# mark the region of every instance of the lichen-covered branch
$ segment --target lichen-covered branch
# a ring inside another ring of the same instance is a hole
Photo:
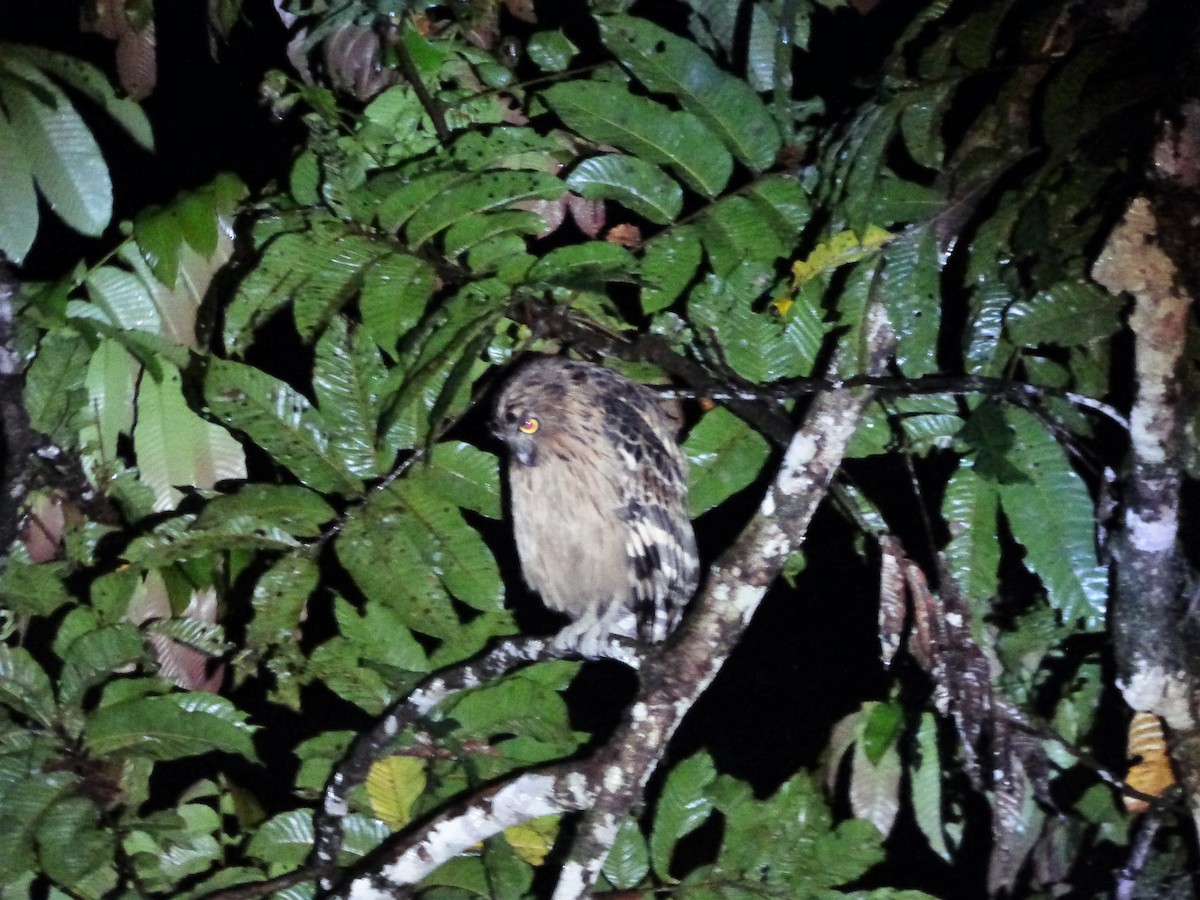
[[[1152,712],[1164,718],[1171,732],[1174,758],[1192,799],[1193,815],[1199,810],[1196,800],[1200,786],[1200,743],[1197,638],[1186,594],[1188,567],[1178,548],[1181,479],[1180,460],[1183,433],[1182,382],[1191,298],[1180,286],[1185,281],[1163,238],[1172,227],[1146,196],[1134,199],[1094,265],[1093,277],[1113,292],[1129,291],[1136,302],[1128,323],[1134,337],[1136,395],[1130,418],[1130,450],[1125,476],[1123,527],[1114,539],[1115,597],[1112,618],[1119,684],[1131,708]],[[1178,151],[1200,144],[1200,118],[1191,114],[1180,132],[1169,130],[1162,142]],[[1161,145],[1156,152],[1161,156],[1169,150]]]
[[[321,896],[367,898],[405,896],[405,889],[474,844],[513,825],[547,814],[588,809],[554,894],[560,898],[589,896],[622,818],[640,801],[643,789],[684,716],[715,677],[786,560],[799,545],[872,395],[869,387],[832,390],[817,396],[789,445],[777,475],[758,512],[731,549],[716,564],[679,633],[660,652],[641,661],[642,679],[638,696],[607,745],[586,761],[566,763],[529,772],[485,788],[386,844],[364,867]],[[397,732],[396,710],[385,717],[331,780],[321,814],[335,831],[349,781],[360,778],[381,744]],[[874,375],[882,371],[895,341],[881,302],[873,301],[869,308],[862,368]],[[317,853],[327,885],[337,836],[318,845]],[[404,704],[404,710],[428,709],[424,699]]]
[[[817,396],[789,445],[776,476],[757,513],[729,551],[711,568],[704,588],[676,638],[659,655],[645,662],[639,694],[606,748],[588,772],[593,799],[557,884],[554,900],[588,897],[625,815],[641,801],[643,789],[687,712],[715,677],[788,557],[801,544],[808,526],[833,477],[871,396],[868,389],[831,391]],[[893,335],[881,303],[873,299],[867,310],[865,358],[861,366],[872,375],[881,372],[893,347]]]
[[[349,792],[365,780],[371,767],[402,731],[442,701],[453,695],[489,682],[517,667],[561,656],[547,641],[536,639],[515,639],[503,641],[481,658],[469,661],[452,669],[436,673],[385,712],[370,731],[360,735],[345,758],[337,766],[327,782],[314,822],[315,839],[312,859],[313,873],[323,890],[329,890],[335,880],[336,857],[343,841],[343,822],[349,811]],[[470,846],[480,838],[473,838],[465,846]]]

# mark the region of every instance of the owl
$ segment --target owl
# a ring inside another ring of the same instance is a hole
[[[612,635],[659,643],[672,633],[697,585],[699,568],[694,534],[686,509],[686,463],[676,439],[679,423],[650,389],[599,365],[554,357],[540,357],[520,368],[499,393],[493,423],[494,434],[507,445],[509,485],[514,532],[524,578],[548,607],[564,613],[574,620],[555,638],[558,645],[593,657]]]

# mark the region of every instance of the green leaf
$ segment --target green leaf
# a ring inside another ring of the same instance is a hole
[[[802,773],[789,780],[765,801],[757,801],[747,785],[720,775],[709,790],[714,804],[725,816],[725,837],[716,866],[719,877],[747,878],[773,889],[778,895],[796,897],[822,896],[820,891],[855,880],[883,858],[880,834],[870,822],[848,820],[833,828],[832,815],[808,773]]]
[[[0,799],[0,876],[7,882],[8,876],[36,866],[33,856],[35,838],[38,826],[46,812],[69,792],[77,788],[76,777],[65,772],[42,773],[38,772],[7,786]]]
[[[136,274],[114,266],[102,266],[90,272],[85,283],[90,299],[107,313],[113,325],[123,329],[159,333],[162,329],[162,321],[150,289]]]
[[[928,85],[908,93],[899,120],[900,131],[909,153],[917,163],[929,169],[940,170],[943,162],[945,148],[941,133],[945,109],[952,91],[952,83],[942,82]]]
[[[670,863],[678,840],[695,830],[707,820],[715,807],[706,791],[717,775],[712,759],[706,753],[699,753],[676,765],[668,775],[655,810],[655,817],[650,840],[650,856],[654,871],[660,879],[671,882]]]
[[[213,497],[201,513],[195,526],[200,529],[214,529],[225,528],[230,534],[236,530],[234,523],[244,523],[249,527],[264,530],[279,529],[289,534],[304,537],[316,537],[322,526],[335,518],[335,510],[318,494],[299,486],[248,483],[239,487],[235,493]]]
[[[930,227],[911,230],[885,246],[883,253],[886,261],[882,283],[890,319],[896,326],[897,336],[896,359],[906,377],[917,377],[938,372],[937,347],[941,319],[940,270],[935,230]]]
[[[745,423],[723,408],[718,407],[708,412],[692,430],[683,446],[688,462],[689,490],[689,516],[697,517],[749,485],[758,477],[770,451],[769,443]]]
[[[63,704],[81,704],[86,691],[105,680],[122,666],[140,661],[145,657],[142,637],[136,628],[128,623],[120,623],[84,633],[71,642],[62,654],[64,665],[59,680],[59,697]]]
[[[355,494],[361,490],[361,482],[347,470],[331,444],[327,425],[309,401],[285,383],[255,368],[226,360],[214,359],[210,362],[204,385],[205,399],[213,414],[230,427],[245,432],[277,462],[291,470],[301,482],[318,491]]]
[[[602,871],[605,877],[614,888],[623,891],[633,889],[649,874],[649,859],[646,841],[635,821],[627,819],[621,826],[605,860]]]
[[[37,353],[26,372],[25,403],[32,427],[45,434],[64,447],[74,447],[77,442],[77,414],[87,404],[84,383],[90,351],[86,341],[74,333],[62,331],[49,332],[42,340]]]
[[[454,161],[461,167],[472,172],[500,169],[529,170],[548,172],[556,171],[564,160],[571,155],[563,136],[555,134],[543,136],[533,129],[526,127],[496,127],[486,131],[470,131],[457,137],[451,151]]]
[[[489,344],[511,295],[511,287],[497,280],[489,279],[469,284],[447,299],[423,319],[418,329],[409,336],[396,371],[404,376],[403,383],[384,405],[383,427],[386,449],[392,453],[428,442],[430,433],[444,424],[444,417],[456,414],[469,404],[471,382],[488,367],[480,358],[483,349]]]
[[[1050,344],[1067,347],[1078,346],[1111,336],[1122,327],[1120,316],[1125,304],[1123,297],[1112,295],[1091,282],[1058,282],[1035,295],[1031,300],[1014,303],[1008,308],[1003,320],[1008,336],[1017,346],[1034,347]]]
[[[221,480],[246,478],[245,454],[236,440],[223,428],[202,419],[190,409],[183,395],[181,375],[173,367],[164,366],[160,380],[145,372],[141,380],[137,396],[137,415],[133,436],[141,480],[155,492],[155,511],[173,510],[183,496],[176,486],[212,488]]]
[[[459,636],[462,626],[450,600],[450,594],[484,613],[502,610],[503,587],[495,561],[480,537],[462,518],[457,508],[437,493],[436,481],[427,487],[419,483],[421,472],[417,470],[376,499],[346,524],[336,543],[339,560],[367,597],[374,602],[397,610],[404,624],[413,631],[444,639]]]
[[[0,251],[14,264],[20,265],[31,248],[37,233],[40,218],[34,186],[33,167],[17,131],[4,112],[0,109],[0,185],[5,186],[0,192]]]
[[[377,217],[380,228],[388,232],[396,232],[415,213],[426,205],[445,190],[468,179],[470,175],[455,171],[439,171],[422,175],[404,183],[384,197],[379,206]]]
[[[215,750],[238,755],[257,762],[251,735],[255,728],[246,723],[246,714],[239,711],[226,699],[210,693],[180,693],[163,696],[142,697],[105,706],[95,712],[85,730],[84,739],[90,752],[97,755],[142,756],[157,760],[168,760],[197,755]]]
[[[910,768],[910,782],[911,800],[914,816],[931,849],[949,863],[951,856],[945,839],[942,806],[942,788],[943,766],[937,743],[937,724],[932,712],[923,712],[917,732],[917,760]]]
[[[942,515],[952,538],[943,551],[947,563],[964,595],[976,604],[989,600],[997,594],[1000,557],[1000,546],[997,538],[999,499],[995,485],[969,468],[958,468],[947,484],[943,500]]]
[[[795,177],[784,175],[771,175],[756,180],[745,190],[744,195],[756,203],[758,210],[768,221],[772,230],[783,242],[790,253],[802,231],[811,219],[812,207],[808,194]]]
[[[401,337],[414,327],[424,313],[435,286],[436,278],[432,268],[417,257],[394,253],[376,262],[365,274],[359,301],[359,307],[364,327],[384,352],[394,353]]]
[[[297,868],[304,863],[312,849],[315,839],[311,810],[295,809],[276,815],[259,826],[246,848],[247,854],[282,870]]]
[[[83,797],[67,797],[52,805],[38,821],[36,835],[40,861],[48,877],[61,884],[75,885],[98,868],[111,866],[115,847],[115,836],[104,827],[99,808],[90,800]]]
[[[432,448],[423,478],[433,492],[462,508],[472,510],[492,519],[501,519],[499,459],[464,442],[448,441],[437,444]]]
[[[999,484],[1000,505],[1008,519],[1014,538],[1026,548],[1026,564],[1043,580],[1050,602],[1069,621],[1080,621],[1087,630],[1103,628],[1108,594],[1107,571],[1097,562],[1095,546],[1095,511],[1085,484],[1069,464],[1066,455],[1042,422],[1024,410],[1006,409],[1004,417],[1015,438],[1006,458],[1024,477],[1020,480]]]
[[[894,131],[898,109],[896,105],[865,104],[861,112],[850,124],[841,138],[828,144],[823,161],[827,176],[827,195],[830,202],[840,202],[844,213],[834,221],[831,230],[849,229],[861,236],[866,234],[868,226],[879,223],[872,220],[877,201],[876,185],[884,169],[884,156]]]
[[[511,234],[526,234],[535,235],[546,229],[546,221],[535,212],[516,210],[489,213],[464,220],[450,227],[446,232],[443,239],[444,250],[447,256],[456,256],[476,245],[500,235]]]
[[[614,200],[633,212],[656,224],[665,225],[674,220],[682,211],[683,197],[679,185],[655,166],[634,157],[614,154],[582,160],[567,179],[567,186],[585,198],[596,200]]]
[[[378,474],[376,467],[376,439],[380,409],[380,389],[385,377],[385,370],[377,348],[365,329],[352,334],[345,319],[339,316],[334,318],[316,345],[313,389],[335,453],[339,455],[347,470],[362,478],[369,478]]]
[[[893,748],[903,726],[904,710],[895,703],[877,702],[872,705],[862,727],[860,743],[871,765],[878,765],[887,751]]]
[[[153,890],[178,896],[194,898],[202,894],[192,891],[184,893],[179,890],[181,881],[211,870],[221,857],[222,849],[215,836],[221,831],[221,818],[217,811],[202,802],[181,804],[143,818],[138,823],[142,828],[125,833],[122,849],[134,866],[143,890]],[[202,783],[188,792],[196,800]]]
[[[87,405],[90,421],[81,432],[81,444],[86,448],[94,449],[101,459],[110,464],[115,463],[119,437],[133,433],[135,386],[140,367],[131,355],[117,341],[102,339],[89,362],[85,383],[88,391]]]
[[[51,727],[57,719],[57,708],[49,678],[30,653],[24,647],[10,647],[6,644],[0,644],[0,702],[22,715],[26,716],[45,727]]]
[[[246,640],[248,647],[261,654],[267,652],[272,646],[295,640],[305,616],[308,600],[318,584],[319,571],[315,562],[306,556],[289,555],[282,558],[267,570],[255,583],[251,598],[254,615],[246,629]]]
[[[773,274],[765,265],[743,260],[725,281],[711,276],[691,291],[688,301],[688,311],[695,326],[720,341],[720,350],[725,360],[737,374],[748,380],[761,383],[809,374],[824,337],[825,326],[818,321],[819,314],[797,303],[783,320],[753,309],[752,302],[770,287]]]
[[[763,215],[762,205],[744,197],[734,196],[717,203],[696,222],[714,271],[720,277],[729,276],[743,261],[771,262],[789,253],[792,248],[791,243],[785,244],[769,217]]]
[[[521,201],[539,199],[552,200],[562,196],[566,186],[560,179],[542,172],[500,171],[479,173],[468,182],[453,185],[438,193],[417,209],[408,221],[406,233],[409,241],[414,246],[422,244],[439,232],[470,217],[489,211],[509,207]]]
[[[613,281],[632,281],[637,269],[637,260],[629,251],[619,245],[603,241],[592,241],[586,243],[567,246],[548,252],[531,267],[528,273],[528,280],[568,286],[590,287]]]
[[[127,562],[149,568],[159,568],[178,562],[236,549],[249,550],[284,551],[295,550],[300,542],[283,530],[252,516],[206,521],[204,526],[197,525],[195,515],[188,514],[168,519],[156,526],[152,532],[135,538],[125,549],[123,555]]]
[[[561,30],[535,32],[526,43],[526,52],[533,63],[546,72],[561,72],[567,69],[571,60],[578,51],[578,47],[567,38]]]
[[[6,108],[17,139],[24,145],[38,189],[52,209],[67,225],[85,235],[98,236],[108,224],[112,214],[112,185],[103,156],[92,134],[64,93],[31,65],[6,58],[4,62],[21,80],[0,78],[0,104]]]
[[[305,679],[323,686],[333,693],[358,706],[373,717],[379,715],[412,687],[411,681],[405,682],[395,677],[389,678],[376,666],[364,666],[352,642],[339,635],[322,643],[311,655],[304,669]]]
[[[5,44],[1,54],[5,60],[21,60],[59,79],[103,108],[106,114],[121,126],[144,149],[153,151],[154,145],[150,122],[140,105],[127,97],[119,97],[102,70],[91,64],[75,57],[33,46]]]
[[[346,601],[338,598],[335,605],[335,614],[340,632],[348,641],[359,658],[410,672],[428,672],[430,667],[425,652],[404,624],[401,615],[394,609],[378,604],[367,603],[358,611]]]
[[[63,582],[71,572],[66,562],[52,562],[33,564],[19,558],[11,559],[0,574],[0,601],[6,610],[25,615],[48,616],[63,606],[76,601]]]
[[[703,121],[734,154],[754,172],[761,172],[773,164],[783,141],[772,117],[754,92],[741,80],[719,69],[699,47],[647,21],[626,15],[597,17],[602,40],[612,53],[652,92],[668,94],[677,98],[683,107]]]
[[[479,763],[488,767],[487,775],[495,776],[515,765],[529,765],[568,755],[576,751],[586,736],[570,727],[568,708],[560,693],[560,685],[553,682],[548,684],[538,675],[529,676],[522,673],[462,695],[446,705],[446,715],[459,724],[458,739],[487,740],[503,755],[503,759]]]
[[[244,352],[256,330],[285,305],[292,304],[296,326],[302,338],[310,340],[320,333],[328,321],[363,290],[375,266],[391,260],[395,251],[380,239],[347,231],[343,223],[330,217],[318,217],[305,223],[305,229],[271,235],[259,262],[241,283],[225,314],[224,334],[227,348],[234,353]],[[261,226],[265,231],[271,223],[263,222]],[[392,273],[383,273],[379,277],[387,279]],[[402,269],[402,277],[411,274]]]
[[[695,276],[702,258],[702,251],[696,228],[690,225],[667,230],[645,244],[641,264],[641,278],[643,285],[641,293],[642,310],[648,315],[662,310],[672,305]]]
[[[396,485],[396,493],[411,517],[411,524],[419,526],[432,543],[428,560],[435,574],[454,597],[482,612],[498,611],[503,608],[503,587],[494,558],[476,530],[467,524],[456,507],[437,493],[437,483],[427,484],[418,471]]]
[[[613,82],[574,81],[557,84],[544,91],[541,97],[570,128],[596,144],[624,150],[650,164],[670,167],[688,186],[707,197],[714,197],[727,186],[732,170],[732,159],[709,128],[691,113],[674,111],[656,101],[630,92],[627,86]]]

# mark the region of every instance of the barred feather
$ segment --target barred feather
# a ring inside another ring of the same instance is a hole
[[[503,389],[497,403],[493,430],[509,446],[509,484],[515,537],[525,580],[550,608],[566,613],[574,620],[558,639],[589,656],[614,634],[658,643],[675,628],[698,582],[699,565],[692,525],[687,515],[685,461],[676,439],[677,420],[648,388],[598,365],[544,356],[522,367]]]

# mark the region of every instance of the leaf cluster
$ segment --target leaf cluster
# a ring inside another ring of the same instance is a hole
[[[602,5],[557,29],[526,22],[525,52],[515,71],[498,61],[497,4],[289,3],[314,51],[347,27],[373,26],[387,83],[369,98],[349,97],[334,83],[283,77],[276,107],[301,117],[308,136],[276,188],[251,205],[232,176],[140,214],[106,260],[25,292],[20,338],[29,358],[23,400],[33,427],[81,464],[106,514],[46,484],[28,503],[65,506],[61,520],[32,516],[52,550],[19,541],[0,580],[7,631],[0,656],[0,887],[52,884],[56,896],[190,896],[288,873],[303,865],[314,840],[314,802],[357,731],[428,676],[515,632],[524,597],[504,530],[499,460],[485,434],[486,399],[503,367],[527,351],[582,351],[649,383],[699,367],[706,383],[753,397],[760,413],[789,425],[803,404],[785,394],[806,379],[853,378],[867,297],[882,295],[897,333],[896,377],[983,375],[1106,399],[1119,353],[1123,305],[1088,279],[1089,262],[1150,128],[1161,68],[1120,28],[1086,33],[1067,3],[920,3],[865,90],[824,95],[791,79],[795,53],[822,60],[810,22],[829,23],[820,5],[772,0],[723,4],[693,0],[687,29]],[[905,629],[904,590],[881,590],[881,636],[918,665],[895,668],[892,698],[866,701],[831,731],[827,790],[847,789],[852,818],[836,819],[809,773],[797,773],[763,800],[700,755],[674,766],[644,824],[625,823],[603,871],[615,890],[667,888],[684,896],[923,897],[916,891],[860,890],[906,807],[928,847],[983,890],[980,866],[960,857],[978,798],[996,809],[987,889],[1026,886],[1032,866],[1051,891],[1070,887],[1088,855],[1127,842],[1125,820],[1068,748],[1088,745],[1107,686],[1100,642],[1107,606],[1106,576],[1096,551],[1090,458],[1106,452],[1094,422],[1058,398],[1028,410],[968,391],[930,394],[883,392],[854,439],[852,473],[918,459],[936,475],[914,540],[962,600],[957,645],[993,662],[983,700],[947,709],[958,668]],[[574,755],[589,737],[574,726],[568,702],[575,663],[539,664],[446,701],[402,733],[351,799],[340,865],[359,860],[394,832],[511,771]],[[89,67],[31,48],[0,48],[0,250],[19,263],[38,231],[36,190],[70,227],[95,235],[111,216],[111,190],[99,151],[59,84],[89,97],[146,144],[145,120]],[[729,405],[687,409],[690,506],[703,535],[719,543],[774,459],[771,442]],[[540,820],[447,863],[423,885],[429,897],[527,896],[556,832]],[[1003,703],[1044,718],[1064,741],[1016,747],[1006,758],[1015,792],[966,774]],[[895,498],[848,489],[846,506],[867,541],[887,532]],[[699,828],[714,836],[707,857],[680,843]],[[1040,850],[1052,836],[1070,862],[1053,871]],[[1070,794],[1059,815],[1047,815],[1052,791]]]

